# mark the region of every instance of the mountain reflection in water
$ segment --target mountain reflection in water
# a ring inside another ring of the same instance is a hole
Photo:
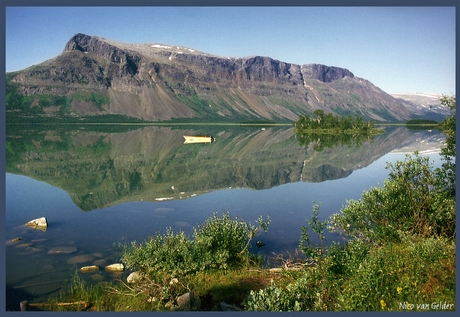
[[[387,153],[394,150],[414,133],[403,127],[386,127],[387,133],[374,136],[372,140],[362,140],[356,144],[343,145],[336,142],[328,146],[321,145],[321,151],[317,151],[321,136],[314,136],[315,142],[296,139],[291,127],[279,127],[255,128],[211,126],[207,129],[199,128],[179,128],[149,126],[122,132],[102,132],[79,129],[68,131],[56,130],[7,131],[7,150],[6,171],[11,173],[24,175],[47,183],[66,191],[81,210],[88,211],[131,201],[158,201],[187,198],[213,191],[230,188],[267,189],[284,184],[298,182],[320,182],[347,177],[354,171],[370,164]],[[184,135],[206,135],[216,136],[213,144],[184,144]]]

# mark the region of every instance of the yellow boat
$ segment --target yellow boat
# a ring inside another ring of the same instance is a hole
[[[215,139],[211,136],[183,136],[185,140],[184,143],[184,144],[197,143],[212,143],[214,140]]]

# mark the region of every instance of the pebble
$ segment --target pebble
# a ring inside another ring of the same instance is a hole
[[[23,248],[28,247],[33,245],[33,243],[23,243],[19,245],[16,246],[19,248]]]
[[[95,275],[91,275],[91,278],[95,281],[99,281],[103,279],[103,277],[99,274],[93,274]]]
[[[89,262],[93,260],[95,258],[91,255],[77,255],[79,256],[75,256],[67,260],[67,263],[70,264],[75,264]]]
[[[94,261],[94,265],[99,266],[104,266],[106,264],[106,260],[102,259],[100,260],[98,260]]]
[[[35,240],[31,240],[31,242],[36,243],[38,243],[46,241],[48,239],[33,239]]]
[[[73,247],[57,247],[50,249],[48,252],[48,254],[68,254],[73,253],[77,251],[77,248]]]

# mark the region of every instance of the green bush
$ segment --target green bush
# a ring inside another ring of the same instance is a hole
[[[257,291],[251,291],[244,304],[246,311],[284,311],[286,307],[283,302],[283,299],[285,291],[274,283],[271,279],[271,283],[264,289]]]
[[[343,282],[338,292],[335,310],[359,310],[363,311],[376,310],[402,310],[398,305],[404,302],[422,304],[440,300],[455,303],[455,271],[448,269],[449,263],[455,261],[455,245],[450,243],[444,238],[425,238],[415,235],[399,232],[402,243],[389,243],[374,249],[363,260],[348,262],[349,273],[343,275]]]
[[[354,240],[345,245],[335,244],[329,248],[321,266],[310,267],[298,272],[296,278],[280,279],[278,283],[273,282],[264,289],[251,292],[244,303],[245,309],[249,311],[394,311],[407,310],[403,304],[408,303],[414,304],[414,310],[433,310],[422,306],[422,304],[437,302],[455,303],[455,245],[444,238],[426,237],[399,232],[401,242],[386,243],[376,247],[362,240]]]
[[[371,241],[397,241],[399,237],[398,231],[409,232],[426,236],[433,234],[451,236],[455,233],[455,201],[442,196],[437,184],[439,184],[436,174],[428,158],[419,156],[416,151],[414,157],[406,155],[406,161],[399,161],[394,165],[388,163],[389,176],[384,182],[384,187],[372,188],[363,194],[360,200],[347,201],[347,206],[341,210],[341,214],[336,214],[331,217],[331,231],[340,232],[352,237],[359,237]]]
[[[210,267],[226,268],[229,263],[234,263],[240,255],[247,247],[249,242],[255,234],[256,230],[255,226],[237,217],[231,219],[228,212],[224,211],[221,218],[215,212],[213,218],[207,218],[204,224],[199,224],[194,230],[195,251],[197,256],[201,259],[201,263],[202,269]]]
[[[182,231],[176,234],[169,227],[164,235],[159,234],[140,244],[133,242],[129,245],[121,245],[121,261],[129,268],[138,269],[150,275],[160,272],[168,272],[172,274],[184,274],[196,270],[197,264],[194,257],[192,240],[191,242]]]
[[[182,230],[176,235],[170,227],[165,235],[159,234],[140,244],[133,242],[129,245],[120,245],[121,255],[121,260],[128,268],[140,270],[150,275],[162,272],[173,275],[193,273],[211,268],[226,269],[231,265],[235,265],[241,260],[247,259],[247,249],[252,238],[258,233],[259,229],[266,231],[270,222],[269,218],[264,221],[261,216],[258,221],[260,228],[235,216],[233,220],[225,209],[221,218],[215,211],[214,217],[208,217],[204,223],[194,227],[193,239],[188,238]]]

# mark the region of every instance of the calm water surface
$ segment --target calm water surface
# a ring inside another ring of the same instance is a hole
[[[99,132],[83,128],[70,131],[7,129],[6,220],[6,266],[7,308],[14,309],[22,299],[40,300],[65,288],[80,267],[90,265],[100,266],[101,270],[79,274],[87,281],[110,280],[119,276],[104,270],[103,266],[118,262],[118,254],[114,244],[141,241],[158,232],[163,233],[167,227],[190,234],[194,225],[202,222],[215,211],[229,210],[232,217],[237,216],[254,223],[259,215],[271,217],[269,232],[258,237],[266,245],[259,249],[253,244],[251,251],[268,257],[276,253],[294,253],[299,244],[301,228],[312,213],[313,202],[323,204],[320,209],[322,219],[339,212],[349,199],[359,199],[365,190],[382,184],[387,175],[386,163],[404,159],[404,154],[419,150],[435,162],[435,167],[440,166],[439,148],[445,138],[439,131],[410,131],[405,128],[386,127],[386,133],[357,145],[343,145],[319,140],[323,145],[321,152],[314,149],[318,142],[300,146],[290,128],[240,128],[212,127],[210,131],[193,128],[148,127],[126,131]],[[183,134],[207,135],[211,133],[217,138],[213,144],[183,144]],[[46,217],[49,225],[47,231],[35,230],[23,224],[38,217]],[[49,254],[49,250],[56,247],[75,247],[77,251],[70,254]],[[327,234],[328,242],[342,238],[334,234]],[[18,242],[11,241],[20,237]]]

